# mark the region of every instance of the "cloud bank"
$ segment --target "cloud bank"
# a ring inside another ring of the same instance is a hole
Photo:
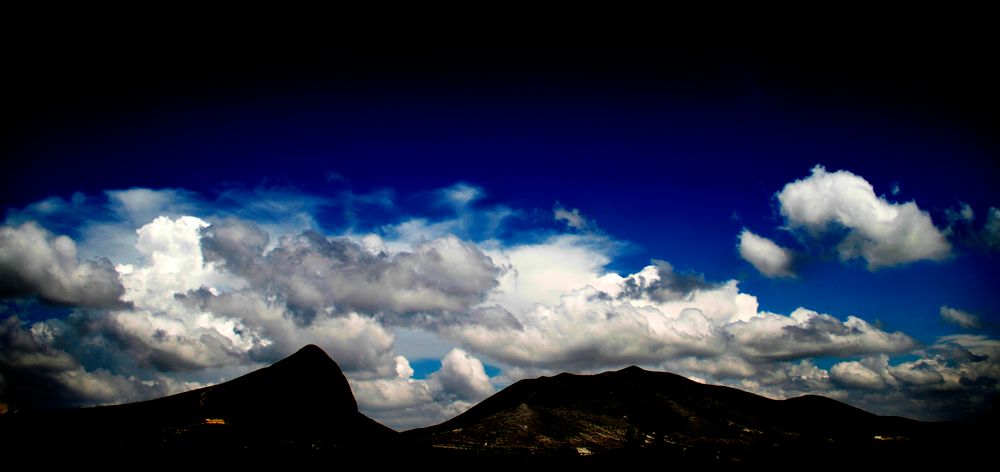
[[[405,215],[373,232],[331,231],[319,227],[309,212],[338,205],[314,196],[289,194],[282,205],[266,203],[271,191],[239,192],[211,201],[183,191],[132,190],[106,193],[105,200],[83,197],[19,211],[0,228],[0,316],[0,400],[16,408],[113,403],[148,398],[226,380],[272,362],[311,342],[322,347],[344,368],[363,411],[397,429],[424,426],[454,416],[508,383],[524,377],[565,371],[596,372],[631,364],[668,370],[777,397],[808,393],[828,394],[882,412],[941,418],[974,412],[969,400],[997,394],[997,343],[988,337],[952,337],[924,348],[906,333],[885,330],[862,318],[878,314],[826,314],[802,307],[785,314],[762,310],[756,296],[742,291],[737,280],[710,281],[658,259],[630,274],[607,270],[620,246],[579,212],[557,206],[550,217],[565,226],[518,239],[500,237],[504,222],[520,213],[500,206],[479,209],[483,190],[463,184],[432,193],[448,211],[437,218]],[[903,263],[904,257],[866,255],[865,248],[927,248],[934,237],[897,238],[931,223],[920,209],[869,198],[861,179],[848,173],[827,174],[817,167],[803,188],[791,185],[787,216],[805,231],[829,231],[838,224],[869,264]],[[740,237],[740,254],[766,276],[792,276],[791,252],[746,230]],[[417,379],[397,331],[423,332],[444,344],[440,369]],[[129,242],[128,252],[118,243],[106,260],[81,260],[76,247],[101,248],[94,238]],[[73,208],[76,240],[44,229],[62,209]],[[897,217],[865,223],[872,212],[896,212]],[[817,368],[812,358],[837,358],[830,369]],[[488,377],[484,362],[501,368],[500,376]],[[896,354],[916,355],[916,360],[892,364]],[[844,204],[843,199],[875,207],[860,210]],[[958,309],[941,314],[959,323]]]

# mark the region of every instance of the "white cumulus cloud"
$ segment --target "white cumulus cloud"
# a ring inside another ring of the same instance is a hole
[[[759,272],[767,277],[795,277],[795,272],[793,266],[794,255],[791,251],[778,245],[771,240],[757,235],[745,229],[740,233],[738,247],[739,253],[743,259],[751,263]]]
[[[0,298],[34,296],[52,303],[98,307],[108,307],[121,304],[120,300],[124,290],[112,265],[107,259],[81,261],[78,256],[77,244],[65,235],[56,236],[33,222],[27,222],[17,226],[0,226]]]
[[[871,270],[923,260],[943,260],[951,255],[951,246],[945,236],[933,223],[928,213],[920,209],[915,202],[893,203],[875,194],[873,186],[863,178],[848,171],[827,172],[822,166],[815,166],[810,176],[787,184],[777,195],[781,213],[791,228],[801,228],[813,236],[841,229],[845,232],[837,247],[841,260],[863,258]]]

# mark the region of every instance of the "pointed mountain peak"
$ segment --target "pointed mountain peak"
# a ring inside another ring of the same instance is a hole
[[[265,368],[244,377],[249,378],[268,387],[280,391],[283,396],[295,396],[317,401],[333,407],[335,406],[349,410],[357,411],[357,405],[345,376],[337,363],[327,355],[325,351],[316,345],[309,344],[291,355]]]
[[[620,373],[633,375],[638,374],[645,373],[645,370],[635,365],[630,366],[625,368],[618,371]]]
[[[323,349],[314,344],[310,344],[301,348],[297,351],[274,364],[275,365],[282,363],[298,363],[321,364],[330,364],[337,365],[335,361],[327,355]]]

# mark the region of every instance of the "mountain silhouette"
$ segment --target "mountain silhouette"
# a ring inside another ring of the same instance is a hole
[[[398,433],[362,415],[341,368],[319,348],[311,344],[275,364],[221,384],[153,400],[123,405],[0,415],[0,443],[10,452],[32,458],[49,451],[69,451],[56,457],[67,461],[99,452],[104,457],[185,461],[212,456],[224,466],[236,461],[259,467],[259,458],[351,459],[330,464],[363,462],[365,466],[411,465],[418,462],[445,469],[557,464],[618,467],[656,462],[676,466],[714,464],[783,465],[885,465],[972,462],[980,459],[996,436],[991,424],[928,423],[875,415],[829,398],[811,395],[784,400],[773,400],[733,388],[701,384],[678,375],[633,367],[594,375],[562,374],[518,381],[456,417],[438,425]]]
[[[599,461],[669,459],[673,464],[732,463],[772,463],[795,464],[810,458],[825,457],[825,461],[839,462],[864,458],[881,462],[895,461],[914,462],[947,444],[960,447],[969,434],[959,434],[956,425],[924,423],[897,417],[880,417],[829,398],[814,396],[773,400],[733,388],[701,384],[675,374],[647,371],[634,366],[617,371],[594,375],[565,374],[519,381],[445,423],[402,433],[409,440],[437,450],[448,450],[460,455],[504,457],[521,456],[555,457],[592,456]]]
[[[39,444],[53,444],[84,449],[99,448],[131,451],[149,449],[199,450],[227,450],[252,448],[256,450],[289,449],[320,450],[357,448],[394,441],[398,433],[368,418],[358,411],[357,404],[346,378],[337,364],[318,346],[308,345],[281,361],[227,382],[149,401],[122,405],[10,415],[0,429],[9,437],[3,439],[29,447]]]

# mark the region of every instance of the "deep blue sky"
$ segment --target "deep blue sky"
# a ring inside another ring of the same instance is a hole
[[[841,313],[879,313],[882,320],[926,338],[939,328],[925,311],[961,294],[964,303],[981,312],[997,312],[998,304],[987,293],[997,272],[994,257],[959,256],[939,278],[937,265],[873,273],[818,260],[797,283],[756,278],[731,248],[741,227],[781,238],[772,196],[786,183],[805,176],[814,164],[852,172],[870,181],[878,194],[889,194],[892,183],[901,186],[896,201],[914,200],[943,225],[943,210],[968,202],[980,215],[1000,201],[996,185],[995,93],[974,44],[958,40],[934,48],[926,42],[866,45],[825,41],[795,47],[758,44],[730,48],[666,46],[601,48],[429,47],[387,43],[370,49],[337,48],[313,54],[305,51],[199,50],[190,44],[151,43],[151,49],[103,48],[57,43],[21,55],[4,142],[3,203],[14,208],[48,197],[132,187],[183,188],[208,194],[232,187],[289,186],[310,193],[329,194],[348,189],[360,194],[386,188],[404,196],[464,182],[484,188],[486,200],[523,209],[550,209],[555,202],[583,211],[608,233],[633,245],[611,267],[632,272],[655,257],[715,280],[737,278],[771,310],[786,312],[803,304]],[[334,216],[324,223],[331,232],[345,223]],[[902,302],[893,292],[919,293]],[[412,211],[427,211],[418,200],[410,202]]]
[[[0,173],[0,206],[9,211],[54,196],[69,200],[75,191],[91,196],[115,188],[187,189],[210,199],[228,189],[280,188],[333,198],[387,192],[396,200],[392,208],[358,204],[363,216],[350,222],[337,207],[315,215],[323,233],[376,230],[406,215],[434,218],[448,211],[433,203],[433,192],[460,182],[483,190],[480,209],[501,205],[520,212],[499,235],[482,235],[474,228],[459,236],[474,240],[495,236],[511,244],[530,239],[534,227],[554,227],[551,216],[555,204],[579,211],[621,246],[607,269],[624,275],[638,271],[652,259],[667,259],[678,271],[702,274],[709,281],[739,280],[741,291],[757,296],[763,310],[786,314],[802,305],[840,318],[855,314],[890,331],[902,331],[924,344],[965,330],[943,321],[938,311],[943,304],[978,314],[984,323],[980,332],[995,338],[1000,320],[1000,302],[994,293],[1000,270],[997,253],[953,238],[954,257],[942,262],[921,261],[869,272],[861,261],[839,262],[832,252],[809,254],[795,279],[767,279],[736,252],[737,235],[744,228],[806,253],[793,234],[783,230],[775,194],[791,181],[805,178],[816,164],[861,176],[891,202],[916,202],[941,230],[948,225],[947,212],[967,203],[977,215],[971,227],[981,229],[989,208],[1000,206],[996,73],[990,66],[986,35],[973,30],[958,36],[913,35],[879,38],[830,34],[751,41],[736,36],[707,42],[697,38],[652,36],[537,44],[531,41],[441,39],[423,42],[401,34],[372,43],[319,34],[275,42],[264,39],[204,44],[193,38],[160,37],[133,42],[112,35],[22,41],[7,65]],[[419,376],[442,365],[434,358],[413,362]]]

